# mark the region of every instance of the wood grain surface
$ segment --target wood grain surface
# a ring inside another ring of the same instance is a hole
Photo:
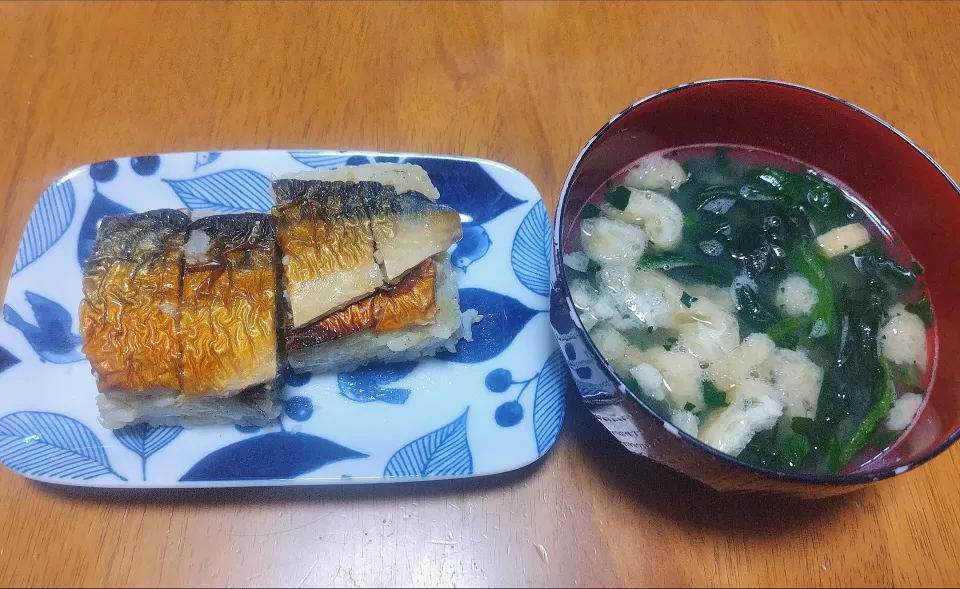
[[[931,153],[955,177],[960,177],[960,4],[905,2],[670,3],[294,3],[3,2],[0,13],[0,275],[7,275],[33,202],[51,181],[71,167],[116,156],[174,151],[249,148],[354,148],[464,154],[501,160],[530,176],[552,210],[563,179],[583,143],[615,113],[642,96],[679,83],[721,76],[770,77],[812,86],[852,101],[891,122]],[[63,489],[31,483],[4,470],[0,474],[0,585],[268,586],[795,585],[948,585],[960,582],[960,446],[919,470],[850,496],[818,502],[722,495],[624,451],[574,401],[559,444],[541,464],[507,476],[450,484],[367,488],[111,493]],[[28,383],[0,395],[29,394]]]

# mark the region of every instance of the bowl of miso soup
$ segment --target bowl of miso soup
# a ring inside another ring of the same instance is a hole
[[[960,271],[959,239],[950,229],[960,226],[960,189],[933,159],[893,127],[849,102],[786,82],[728,79],[698,82],[666,90],[629,106],[601,129],[578,156],[563,188],[556,216],[551,321],[580,394],[589,408],[627,449],[667,465],[720,490],[781,492],[806,497],[840,494],[914,468],[942,451],[957,438],[960,421],[960,364],[948,360],[960,356],[960,311],[951,303]]]

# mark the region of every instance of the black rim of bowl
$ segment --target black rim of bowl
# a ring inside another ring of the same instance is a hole
[[[577,172],[584,157],[598,137],[602,135],[617,121],[638,107],[663,96],[698,86],[729,83],[744,83],[781,86],[808,93],[836,102],[867,118],[892,133],[919,153],[947,180],[960,198],[960,188],[939,164],[926,152],[899,130],[875,115],[847,101],[818,90],[788,82],[754,78],[716,78],[697,81],[669,88],[643,98],[624,109],[613,117],[594,134],[579,153],[562,187],[555,215],[556,223],[554,235],[554,262],[557,279],[562,291],[567,310],[574,319],[574,326],[605,373],[617,386],[622,393],[640,405],[647,414],[663,424],[673,426],[650,408],[640,395],[633,393],[615,372],[596,347],[590,335],[584,328],[572,303],[562,260],[563,210],[571,183]],[[743,461],[736,457],[722,452],[676,428],[677,437],[692,445],[692,450],[698,450],[755,474],[788,482],[840,486],[865,484],[896,476],[918,467],[937,456],[960,438],[960,428],[938,446],[913,460],[870,473],[850,474],[791,473],[762,467]]]

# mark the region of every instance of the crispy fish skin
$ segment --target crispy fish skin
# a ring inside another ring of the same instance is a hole
[[[404,277],[399,284],[356,302],[310,325],[295,330],[287,325],[286,344],[287,350],[296,350],[327,342],[338,340],[371,328],[378,333],[398,330],[411,325],[425,325],[433,321],[436,313],[435,295],[436,281],[436,265],[432,259],[427,259]]]
[[[206,216],[190,224],[186,246],[181,299],[180,334],[183,351],[182,392],[184,396],[232,396],[245,389],[277,378],[276,254],[274,232],[268,215],[257,213]]]
[[[376,320],[375,331],[379,333],[398,330],[411,325],[425,325],[431,323],[436,315],[435,293],[436,287],[436,265],[432,259],[427,259],[409,273],[393,288],[377,294],[374,303]]]
[[[398,194],[394,187],[372,182],[362,181],[359,185],[370,220],[373,236],[380,259],[380,264],[386,281],[392,284],[397,283],[406,272],[427,258],[444,251],[461,238],[462,232],[460,216],[454,209],[437,203],[420,193],[413,191]]]
[[[300,327],[325,316],[370,294],[383,284],[383,278],[374,256],[374,242],[369,219],[356,183],[292,179],[280,179],[273,182],[272,187],[278,203],[272,211],[278,242],[283,255],[284,280],[295,327]]]
[[[82,349],[97,376],[98,390],[133,394],[159,390],[176,390],[180,389],[181,347],[177,337],[177,313],[181,276],[181,249],[189,219],[183,212],[172,210],[156,210],[151,212],[106,217],[101,221],[93,251],[86,262],[82,286],[84,295],[79,311],[80,332],[83,340]]]
[[[289,350],[297,350],[321,343],[337,340],[360,332],[375,326],[376,320],[374,309],[375,295],[364,298],[309,325],[294,330],[288,323],[285,339],[286,347]]]

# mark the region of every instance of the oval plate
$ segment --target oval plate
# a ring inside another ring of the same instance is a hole
[[[566,371],[548,323],[551,230],[545,207],[534,185],[518,171],[491,161],[458,157],[343,151],[267,151],[182,153],[118,159],[73,169],[44,192],[27,223],[7,289],[0,331],[0,463],[32,479],[62,484],[104,487],[155,487],[331,484],[455,478],[502,473],[530,464],[544,454],[556,440],[563,420]],[[291,377],[283,393],[285,410],[276,424],[264,429],[215,426],[189,429],[135,425],[114,432],[98,423],[95,382],[80,348],[76,312],[81,299],[81,265],[90,252],[99,219],[104,215],[168,207],[227,211],[268,210],[272,203],[267,190],[270,178],[281,173],[375,161],[417,163],[425,168],[441,193],[440,201],[457,209],[463,218],[463,239],[451,250],[459,281],[462,309],[475,308],[486,318],[474,326],[474,342],[460,342],[457,354],[414,362],[380,365],[348,373]]]

